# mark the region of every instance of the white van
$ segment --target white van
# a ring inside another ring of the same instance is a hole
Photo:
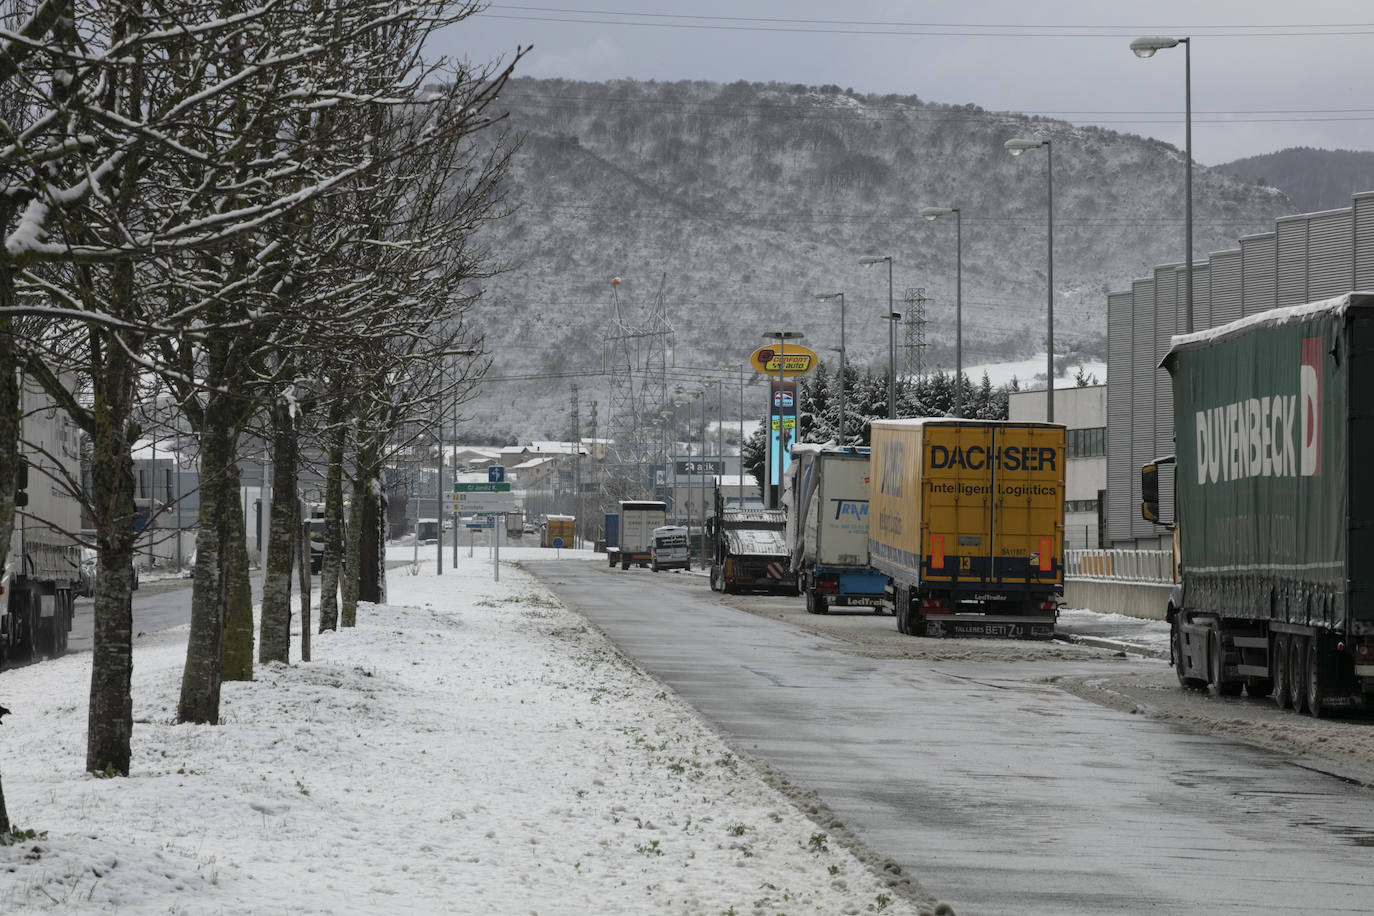
[[[681,526],[664,526],[653,529],[650,568],[655,572],[665,569],[690,569],[688,528]]]

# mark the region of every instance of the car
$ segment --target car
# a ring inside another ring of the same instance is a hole
[[[75,593],[76,597],[93,597],[99,573],[99,567],[98,552],[92,548],[82,548],[82,560],[78,575],[77,587]],[[133,589],[138,590],[140,583],[140,567],[136,562],[133,566]]]
[[[83,548],[81,565],[79,569],[78,582],[75,594],[80,597],[89,597],[93,596],[97,573],[98,559],[96,551],[90,548]]]

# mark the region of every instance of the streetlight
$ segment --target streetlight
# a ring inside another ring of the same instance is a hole
[[[800,332],[784,331],[763,332],[763,338],[777,340],[780,347],[778,358],[778,382],[776,398],[778,403],[779,429],[779,439],[778,460],[776,468],[779,484],[778,498],[780,498],[783,464],[783,457],[786,453],[786,433],[784,397],[785,344],[788,339],[804,339],[804,334]],[[765,480],[765,491],[768,492],[771,485],[772,468],[770,468],[769,480]],[[772,499],[770,508],[778,508],[779,499]],[[768,414],[771,426],[772,403],[770,398]],[[770,441],[769,448],[770,456],[772,450]],[[771,501],[765,500],[766,504]]]
[[[1184,266],[1186,295],[1186,333],[1192,333],[1194,329],[1193,318],[1193,292],[1192,271],[1193,249],[1192,182],[1192,170],[1193,162],[1191,136],[1191,37],[1177,38],[1154,36],[1147,36],[1132,40],[1130,47],[1137,57],[1144,58],[1152,57],[1156,51],[1175,47],[1182,43],[1185,48],[1185,252]]]
[[[960,417],[962,413],[962,330],[961,219],[960,208],[936,207],[927,207],[921,210],[921,215],[924,219],[932,221],[945,216],[954,215],[956,223],[956,375],[954,389],[954,417]]]
[[[1047,325],[1048,329],[1047,346],[1048,353],[1047,390],[1047,422],[1054,423],[1054,340],[1053,305],[1054,301],[1053,270],[1053,193],[1052,170],[1052,147],[1050,139],[1013,138],[1006,141],[1003,146],[1012,156],[1018,157],[1027,150],[1043,147],[1047,153],[1047,190],[1048,212],[1047,249]]]
[[[889,327],[889,367],[888,390],[888,419],[896,418],[895,406],[895,329],[895,320]],[[894,314],[893,307],[892,257],[888,256],[860,256],[859,263],[866,267],[885,261],[888,265],[889,283],[889,315]]]
[[[838,443],[842,448],[845,444],[845,413],[846,381],[845,376],[847,361],[847,355],[845,341],[845,294],[841,291],[817,294],[816,301],[827,301],[838,298],[841,306],[841,338],[839,351],[840,357],[839,416],[839,430]]]

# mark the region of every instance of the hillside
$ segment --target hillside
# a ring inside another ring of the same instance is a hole
[[[769,329],[798,330],[824,358],[839,344],[839,306],[815,301],[815,293],[842,289],[847,295],[846,336],[852,363],[882,369],[887,363],[887,270],[859,266],[860,254],[892,255],[897,310],[907,287],[923,287],[928,295],[925,366],[953,369],[956,225],[920,219],[922,206],[960,207],[962,215],[964,364],[1023,357],[1045,350],[1046,187],[1044,151],[1011,157],[1002,144],[1013,136],[1045,136],[1053,141],[1055,226],[1056,350],[1100,358],[1104,351],[1106,293],[1181,255],[1183,188],[1180,152],[1158,141],[1039,118],[927,102],[913,96],[865,95],[831,86],[732,83],[577,82],[518,78],[502,96],[512,130],[524,138],[510,174],[509,193],[519,212],[491,229],[486,240],[513,268],[491,282],[477,316],[498,359],[484,396],[469,406],[470,426],[481,437],[567,435],[570,382],[579,382],[584,431],[595,399],[603,433],[610,401],[601,371],[614,291],[637,323],[660,290],[676,335],[669,361],[680,367],[739,367]],[[1196,252],[1230,247],[1239,236],[1271,228],[1274,218],[1295,210],[1279,193],[1200,167],[1194,179]],[[673,373],[684,389],[698,388],[693,372]]]
[[[1279,189],[1303,212],[1321,211],[1349,206],[1353,194],[1374,189],[1374,151],[1327,150],[1299,147],[1264,155],[1246,158],[1217,166],[1217,170],[1247,183],[1272,186]]]

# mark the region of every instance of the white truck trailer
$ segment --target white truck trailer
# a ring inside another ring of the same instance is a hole
[[[652,557],[653,535],[655,529],[666,525],[666,505],[663,501],[627,500],[620,503],[618,558],[622,568],[627,570],[632,563],[647,568]]]
[[[784,504],[787,511],[787,539],[790,550],[790,569],[804,595],[808,613],[826,613],[830,605],[887,608],[887,576],[872,569],[868,561],[869,449],[862,447],[832,448],[808,444],[795,445],[785,481]]]
[[[0,660],[32,661],[41,655],[56,657],[66,651],[82,561],[80,544],[76,539],[81,527],[79,500],[70,492],[69,483],[80,480],[79,432],[62,410],[36,385],[26,384],[21,387],[22,422],[21,449],[27,469],[21,471],[20,494],[9,551],[0,582]]]

